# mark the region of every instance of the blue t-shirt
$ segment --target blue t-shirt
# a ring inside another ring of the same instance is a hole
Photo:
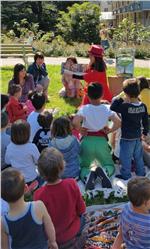
[[[125,243],[127,247],[127,249],[150,249],[150,214],[143,214],[137,213],[134,211],[132,209],[131,203],[130,203],[125,204],[125,205],[121,215],[121,225],[123,236],[123,240]]]

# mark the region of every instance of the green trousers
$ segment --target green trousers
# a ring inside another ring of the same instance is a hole
[[[111,154],[110,153],[110,149],[108,145],[108,143],[105,137],[91,136],[85,136],[82,141],[81,144],[80,160],[81,170],[80,176],[82,180],[88,175],[90,171],[90,167],[91,163],[95,160],[97,160],[100,164],[106,171],[108,174],[108,176],[112,176],[115,170],[115,169]]]

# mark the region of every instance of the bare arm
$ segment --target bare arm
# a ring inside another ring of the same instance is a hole
[[[122,247],[123,239],[122,235],[122,231],[121,227],[119,227],[119,231],[117,236],[111,249],[121,249]]]
[[[9,249],[9,240],[8,235],[5,231],[4,226],[1,220],[1,245],[2,249]]]
[[[83,121],[83,117],[79,115],[76,115],[73,119],[72,124],[73,122],[73,126],[76,128],[74,129],[80,130],[81,126],[81,122]]]
[[[40,218],[42,218],[46,234],[47,234],[49,246],[49,249],[58,249],[58,247],[56,241],[56,236],[54,226],[51,219],[43,202],[42,201],[38,201],[38,205],[37,212],[38,217],[43,216]]]
[[[113,132],[119,128],[121,127],[121,120],[117,115],[117,114],[114,115],[110,117],[110,118],[113,123],[113,124],[112,128],[109,129],[109,133]]]

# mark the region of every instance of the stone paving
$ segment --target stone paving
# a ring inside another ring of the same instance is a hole
[[[11,58],[7,57],[9,58],[1,58],[1,62],[0,64],[1,66],[5,66],[14,65],[18,63],[23,63],[23,60],[20,58]],[[48,64],[55,65],[59,65],[63,62],[65,62],[66,58],[67,57],[45,57],[45,63]],[[135,67],[148,68],[150,68],[150,60],[145,60],[135,59]],[[77,57],[78,63],[88,64],[89,62],[89,58],[87,58]],[[108,66],[115,66],[115,59],[110,59],[106,58],[106,62]],[[29,62],[30,64],[33,60],[33,58],[31,57],[29,57]]]

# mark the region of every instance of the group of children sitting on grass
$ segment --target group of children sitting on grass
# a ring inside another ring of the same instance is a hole
[[[100,181],[103,188],[112,188],[110,178],[115,172],[115,165],[112,158],[110,146],[108,142],[110,134],[116,131],[121,127],[119,160],[121,165],[120,174],[115,176],[126,181],[132,177],[131,171],[132,161],[134,159],[135,172],[138,177],[130,181],[128,185],[131,192],[135,191],[139,197],[136,201],[128,192],[129,198],[132,204],[128,206],[127,210],[131,216],[137,215],[137,219],[128,219],[133,223],[137,222],[142,232],[147,228],[150,223],[150,217],[149,213],[150,207],[150,181],[145,177],[145,170],[143,158],[143,151],[142,140],[144,144],[144,149],[148,154],[150,151],[150,146],[147,142],[149,129],[149,125],[150,103],[145,104],[141,102],[139,98],[140,92],[139,82],[143,82],[134,78],[123,81],[123,94],[114,98],[111,105],[103,103],[103,89],[102,85],[96,82],[92,83],[88,86],[87,92],[90,104],[81,106],[73,118],[63,116],[58,118],[53,118],[53,113],[45,109],[46,97],[42,92],[33,91],[30,95],[30,100],[34,110],[27,116],[27,107],[20,104],[19,99],[21,95],[21,88],[14,84],[11,86],[10,97],[2,96],[1,130],[2,150],[2,198],[9,203],[9,213],[5,214],[2,220],[2,249],[8,248],[9,235],[12,239],[10,248],[15,249],[24,248],[22,249],[73,248],[83,248],[82,242],[83,229],[85,226],[85,205],[76,181],[80,178],[85,184],[86,190],[93,190],[97,179]],[[127,248],[134,248],[138,249],[150,247],[150,243],[149,236],[144,233],[144,243],[142,235],[137,240],[137,234],[139,230],[131,226],[129,234],[127,229],[119,233],[117,241],[114,245],[114,249],[119,249],[123,240],[127,244]],[[34,202],[28,203],[24,202],[23,197],[24,193],[33,183],[37,183],[38,187],[33,196]],[[95,159],[100,164],[94,168],[90,167]],[[120,229],[123,229],[126,220],[123,215]],[[14,108],[14,115],[9,111]],[[150,91],[148,87],[146,91]]]

